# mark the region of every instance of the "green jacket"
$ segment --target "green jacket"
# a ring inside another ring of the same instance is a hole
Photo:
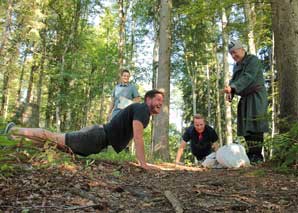
[[[237,115],[237,134],[240,136],[247,136],[253,133],[257,133],[266,132],[269,130],[267,118],[267,109],[268,103],[267,96],[261,63],[257,57],[253,55],[246,54],[243,60],[235,65],[233,69],[233,75],[230,81],[230,86],[234,94],[241,96],[240,100],[238,104]]]

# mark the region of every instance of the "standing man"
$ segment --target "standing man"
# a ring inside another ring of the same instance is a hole
[[[40,128],[21,128],[15,127],[13,123],[9,123],[6,127],[4,133],[9,136],[24,137],[40,142],[50,141],[56,143],[58,147],[62,148],[66,147],[70,149],[73,153],[84,156],[98,153],[109,145],[111,145],[117,153],[121,152],[128,144],[131,139],[134,139],[136,150],[136,157],[141,167],[145,169],[152,169],[154,166],[147,164],[145,158],[145,154],[143,133],[149,122],[151,115],[158,114],[160,113],[163,102],[164,96],[163,92],[156,90],[150,90],[145,94],[144,103],[135,103],[130,105],[124,109],[114,118],[109,123],[102,125],[95,125],[81,129],[81,130],[64,134],[51,132]]]
[[[121,109],[123,109],[133,102],[140,102],[140,96],[135,86],[129,83],[130,76],[130,72],[125,69],[121,71],[120,82],[115,87],[112,93],[112,99],[109,111],[109,120],[111,120],[116,114],[120,112]]]
[[[242,44],[238,41],[231,41],[228,47],[229,52],[236,63],[234,66],[232,78],[228,86],[225,87],[224,91],[227,95],[229,101],[231,102],[235,94],[241,97],[238,104],[237,115],[237,134],[240,136],[244,136],[248,146],[247,154],[251,162],[263,161],[262,149],[264,138],[264,132],[269,131],[268,123],[266,119],[267,107],[268,103],[267,96],[261,63],[255,55],[251,55],[246,52]]]
[[[182,137],[182,140],[176,156],[176,164],[179,164],[180,162],[181,157],[186,146],[188,141],[190,141],[190,145],[192,154],[196,157],[198,161],[201,161],[212,152],[212,148],[215,152],[218,148],[218,143],[214,143],[218,140],[218,137],[214,129],[208,125],[206,125],[205,118],[198,114],[196,116],[195,114],[193,121],[193,125],[187,128]]]

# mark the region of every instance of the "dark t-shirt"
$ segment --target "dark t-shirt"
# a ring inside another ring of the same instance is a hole
[[[196,131],[194,126],[192,125],[186,129],[182,137],[182,139],[186,142],[190,141],[191,151],[197,158],[199,160],[201,160],[212,152],[212,144],[219,139],[214,129],[208,125],[205,126],[205,130],[202,134],[202,138],[203,139],[199,140],[199,133]]]
[[[121,151],[127,146],[129,142],[133,137],[133,120],[135,120],[140,121],[143,125],[144,128],[146,128],[149,122],[150,118],[150,113],[147,104],[143,103],[134,103],[122,110],[116,115],[112,119],[110,122],[104,125],[104,129],[109,143],[113,147],[116,152],[120,152]]]

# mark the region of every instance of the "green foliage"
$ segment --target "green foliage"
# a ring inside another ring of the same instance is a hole
[[[135,161],[135,156],[133,155],[129,152],[123,151],[119,153],[116,153],[113,149],[112,147],[107,147],[109,148],[105,151],[101,152],[100,153],[91,155],[86,158],[91,159],[107,160],[120,162],[131,161]]]
[[[262,169],[258,169],[256,170],[255,170],[245,174],[246,176],[255,177],[262,177],[266,176],[266,171]]]
[[[297,167],[298,163],[298,124],[294,124],[291,129],[287,132],[282,134],[277,135],[272,139],[271,144],[270,144],[273,150],[273,160],[277,165],[278,166],[285,169],[288,168],[292,168]]]
[[[14,167],[12,165],[8,164],[1,164],[0,167],[0,173],[4,175],[5,176],[9,175],[11,171],[12,172],[14,169]]]
[[[170,125],[169,134],[169,147],[170,151],[171,161],[173,161],[175,160],[177,151],[180,145],[181,139],[181,133],[178,131],[177,130],[173,124]]]

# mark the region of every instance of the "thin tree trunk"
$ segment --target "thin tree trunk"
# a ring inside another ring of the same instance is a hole
[[[158,74],[157,87],[165,91],[164,103],[162,108],[162,112],[158,115],[156,117],[154,121],[154,141],[158,141],[160,143],[155,148],[156,154],[164,160],[169,160],[170,157],[169,152],[168,134],[169,130],[169,109],[170,87],[170,61],[171,39],[171,16],[172,0],[161,0],[160,19],[160,32],[159,41],[160,45],[159,54],[159,59]]]
[[[207,82],[207,96],[208,102],[207,100],[208,104],[208,118],[210,122],[211,116],[211,103],[210,88],[210,73],[208,63],[206,66]]]
[[[118,14],[120,22],[119,29],[119,34],[118,51],[118,58],[119,70],[121,70],[123,68],[124,64],[124,54],[125,36],[125,26],[126,18],[124,10],[124,0],[118,0],[119,10]]]
[[[248,28],[248,48],[250,53],[252,54],[256,54],[256,47],[254,39],[254,27],[256,22],[255,5],[253,2],[251,4],[250,0],[245,0],[244,8],[246,19],[247,24]]]
[[[274,52],[275,48],[275,43],[274,34],[273,32],[272,39],[272,47],[270,59],[271,77],[271,83],[272,93],[271,92],[272,99],[272,113],[271,120],[272,126],[271,135],[271,139],[272,137],[273,139],[277,132],[276,129],[277,114],[276,109],[276,93],[275,70]],[[270,159],[273,155],[273,150],[271,146],[269,152],[269,157]]]
[[[222,11],[222,26],[223,46],[223,59],[224,79],[224,84],[227,85],[229,84],[230,76],[228,60],[228,54],[227,50],[228,36],[227,27],[228,21],[225,10],[224,8]],[[227,101],[225,101],[225,110],[226,130],[226,144],[229,144],[233,142],[232,123],[232,116],[231,103]]]
[[[7,112],[8,98],[9,93],[8,92],[9,87],[10,73],[7,67],[6,72],[4,72],[3,79],[2,94],[1,107],[0,112],[0,116],[2,116],[5,120],[6,118]]]
[[[0,46],[0,57],[2,57],[4,53],[5,48],[10,34],[11,32],[12,19],[13,7],[13,0],[8,0],[7,3],[6,18],[5,23],[5,27],[2,36],[2,38]]]
[[[220,90],[220,80],[221,76],[220,73],[221,71],[220,64],[217,58],[217,52],[216,47],[213,47],[213,53],[215,57],[216,65],[216,113],[217,131],[219,139],[220,146],[223,146],[222,130],[221,121],[221,103],[220,99],[221,95]]]
[[[154,38],[153,57],[153,63],[152,70],[153,68],[152,84],[152,88],[157,88],[157,84],[158,68],[159,54],[158,56],[159,48],[159,26],[158,17],[157,17],[160,11],[160,7],[159,0],[156,1],[155,9],[154,24],[153,22],[155,35]],[[150,153],[152,157],[154,154],[154,148],[157,144],[154,143],[156,142],[154,139],[154,133],[155,129],[154,126],[155,120],[154,122],[155,117],[153,115],[151,123],[151,151]]]
[[[21,99],[21,94],[22,84],[24,79],[24,75],[25,65],[27,58],[27,50],[25,50],[24,54],[23,63],[22,61],[21,71],[20,75],[18,88],[17,92],[17,96],[15,104],[16,105],[16,109],[18,109],[20,105]]]
[[[40,112],[42,100],[42,90],[44,74],[44,68],[47,50],[46,49],[46,40],[45,33],[43,33],[42,36],[42,53],[40,65],[40,69],[38,78],[37,89],[37,102],[36,100],[37,108],[37,119],[38,125],[37,125],[39,128],[40,118]]]
[[[35,71],[39,68],[38,67],[37,65],[32,65],[30,71],[28,84],[26,97],[24,103],[24,107],[21,108],[21,114],[20,112],[22,123],[24,123],[25,112],[27,111],[28,106],[29,106],[32,94],[33,83],[34,75]],[[30,116],[33,116],[33,110],[31,114]],[[32,126],[32,124],[29,125]],[[26,116],[27,118],[27,115]]]
[[[54,104],[53,106],[54,100],[54,89],[56,86],[54,82],[54,79],[51,77],[49,81],[49,85],[47,85],[48,90],[47,95],[47,102],[45,116],[45,128],[47,128],[48,129],[51,125],[53,121],[52,116],[54,113]]]

